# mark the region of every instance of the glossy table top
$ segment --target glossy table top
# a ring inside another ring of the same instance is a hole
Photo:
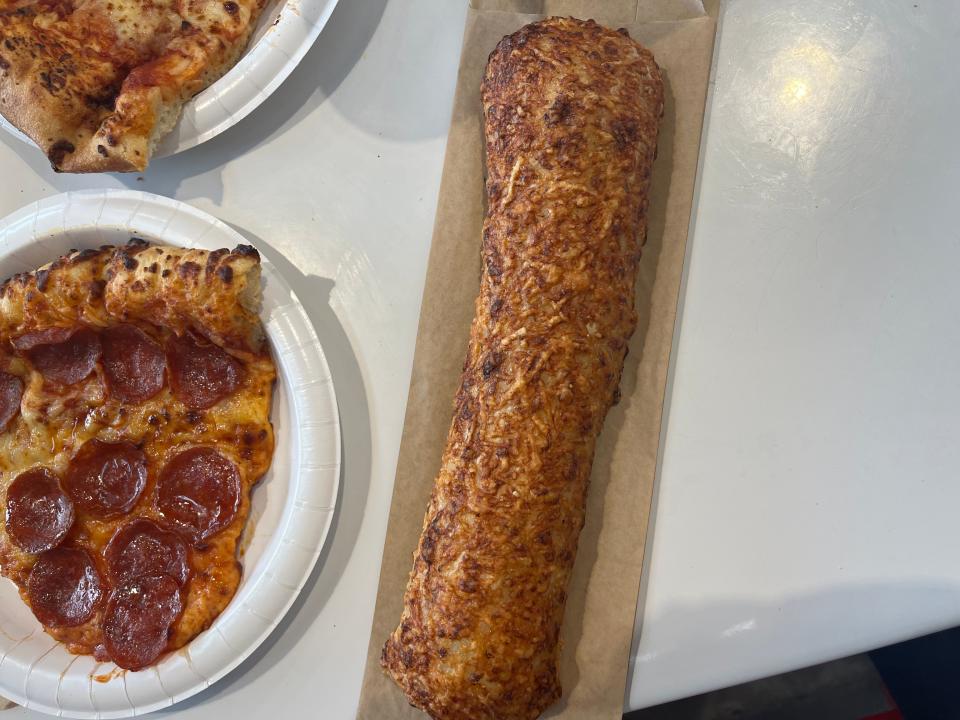
[[[691,237],[665,439],[645,602],[628,703],[634,708],[846,655],[960,623],[960,538],[955,509],[960,501],[960,286],[955,279],[960,247],[955,211],[960,184],[960,145],[957,140],[960,4],[953,2],[870,0],[731,0],[722,19],[694,230]]]
[[[952,477],[960,467],[954,424],[960,384],[951,381],[960,353],[953,270],[960,258],[960,238],[949,217],[960,168],[951,130],[960,104],[941,75],[959,59],[952,45],[960,24],[952,3],[731,1],[724,19],[672,388],[639,647],[628,704],[636,707],[859,650],[960,621],[960,571],[955,570],[952,510],[960,496]],[[343,424],[344,476],[332,538],[308,585],[286,620],[251,659],[214,687],[164,713],[184,717],[352,717],[357,703],[398,448],[466,6],[466,2],[368,0],[340,3],[314,49],[271,100],[222,136],[179,156],[158,161],[143,176],[76,177],[55,175],[39,154],[12,138],[0,137],[0,215],[55,192],[81,188],[129,187],[175,197],[216,215],[256,241],[287,276],[317,327],[334,376]],[[41,717],[16,708],[4,717]]]

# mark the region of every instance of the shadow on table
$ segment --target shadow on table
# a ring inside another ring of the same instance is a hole
[[[369,491],[372,458],[369,409],[361,371],[346,334],[328,303],[333,281],[325,278],[304,275],[281,254],[259,238],[239,228],[233,228],[256,244],[266,258],[275,265],[297,294],[321,340],[334,383],[339,408],[342,434],[342,468],[338,500],[326,544],[307,582],[283,620],[258,649],[237,668],[210,688],[165,712],[175,712],[210,702],[217,697],[241,688],[266,671],[300,641],[323,608],[340,579],[357,541]]]
[[[458,20],[456,33],[449,33],[451,8],[432,13],[421,12],[417,20],[378,34],[375,45],[372,41],[383,18],[386,0],[365,0],[361,2],[340,1],[313,48],[278,90],[248,117],[215,138],[178,156],[157,160],[142,181],[127,175],[120,180],[129,187],[171,196],[204,196],[219,204],[223,198],[223,182],[218,169],[230,161],[290,131],[321,105],[329,103],[349,124],[369,135],[412,141],[445,135],[449,121],[449,108],[445,106],[425,115],[424,108],[432,106],[438,82],[454,87],[457,63],[448,61],[455,57],[461,34]],[[318,161],[327,144],[339,141],[339,137],[310,137],[302,149],[304,163]]]
[[[896,705],[887,692],[883,680],[866,653],[837,660],[628,713],[623,716],[623,720],[849,720],[857,718],[900,720],[901,716],[895,710]],[[903,718],[949,718],[958,714],[925,715],[904,713]]]
[[[142,176],[130,175],[118,176],[122,183],[133,189],[144,190],[172,197],[188,188],[190,196],[208,197],[218,205],[223,199],[223,184],[221,174],[216,171],[232,159],[244,155],[294,126],[330,96],[343,82],[366,49],[380,21],[386,0],[371,0],[367,2],[340,2],[315,43],[291,74],[269,98],[240,122],[214,138],[196,147],[174,156],[155,160]],[[306,155],[321,150],[320,142],[316,146],[304,149]]]

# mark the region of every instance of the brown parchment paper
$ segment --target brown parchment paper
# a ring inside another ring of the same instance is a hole
[[[638,327],[631,341],[621,384],[622,401],[609,412],[596,451],[584,527],[580,538],[562,633],[561,678],[564,696],[544,717],[572,720],[621,718],[658,449],[664,393],[697,166],[704,108],[715,32],[715,3],[708,2],[709,14],[700,0],[472,0],[467,20],[424,293],[413,370],[358,717],[364,720],[422,720],[427,716],[412,707],[379,666],[381,647],[400,619],[402,598],[451,419],[452,404],[465,353],[479,285],[481,228],[485,207],[480,83],[487,58],[501,37],[544,15],[571,15],[629,29],[630,35],[651,49],[664,73],[666,102],[652,182],[648,235],[637,285]]]

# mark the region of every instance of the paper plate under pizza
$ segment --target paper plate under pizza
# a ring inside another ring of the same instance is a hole
[[[0,583],[0,693],[27,707],[66,717],[124,717],[164,707],[207,687],[247,657],[275,627],[302,588],[322,548],[336,503],[340,458],[339,420],[331,378],[316,334],[296,296],[271,263],[229,227],[191,207],[161,197],[128,191],[67,193],[30,206],[0,222],[0,308],[0,565],[6,579]]]
[[[30,130],[55,168],[70,172],[141,171],[148,160],[172,155],[211,139],[244,118],[272,94],[300,62],[329,19],[338,0],[197,0],[182,6],[182,16],[159,5],[138,0],[89,0],[58,5],[55,13],[37,1],[17,2],[18,11],[0,19],[0,43],[8,49],[0,51],[0,89],[5,97],[0,126],[23,141],[34,143],[20,128]],[[47,48],[38,55],[31,48],[38,44]],[[95,53],[86,52],[92,43],[99,43]],[[179,97],[188,98],[179,113]],[[64,8],[75,8],[61,17]]]

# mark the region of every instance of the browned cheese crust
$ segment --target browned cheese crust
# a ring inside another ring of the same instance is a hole
[[[0,434],[0,494],[5,508],[10,481],[29,468],[46,467],[62,477],[76,451],[93,437],[111,443],[125,441],[137,445],[147,457],[148,480],[141,497],[129,513],[105,520],[80,511],[62,546],[88,550],[101,573],[105,598],[112,586],[104,564],[104,549],[119,527],[138,516],[165,523],[157,504],[157,476],[170,459],[191,446],[210,446],[237,466],[241,484],[240,503],[232,522],[189,552],[190,577],[183,590],[183,612],[172,627],[166,651],[178,649],[209,627],[232,599],[242,576],[237,551],[251,506],[251,491],[270,466],[275,440],[269,418],[275,370],[258,315],[260,263],[256,249],[246,246],[212,252],[150,245],[135,240],[123,247],[72,252],[33,272],[18,274],[0,285],[0,370],[20,377],[25,387],[18,415]],[[157,395],[138,403],[124,403],[112,395],[106,384],[102,362],[84,380],[69,386],[54,386],[11,348],[10,340],[42,328],[86,326],[100,332],[120,324],[134,325],[162,346],[188,333],[217,344],[242,363],[244,376],[239,388],[208,409],[192,410],[173,394],[168,380]],[[45,627],[46,631],[76,653],[93,653],[102,660],[103,602],[90,621],[76,627]],[[27,580],[37,557],[17,547],[0,521],[0,573],[16,582],[28,605]]]
[[[627,36],[591,22],[550,17],[504,38],[490,56],[482,86],[486,144],[488,209],[483,229],[481,287],[451,426],[406,592],[401,622],[384,646],[381,663],[414,704],[438,720],[533,719],[561,696],[558,673],[560,627],[585,504],[596,438],[617,392],[628,340],[635,327],[634,283],[646,226],[647,193],[663,104],[662,77],[651,53]]]
[[[174,247],[152,247],[133,243],[114,253],[106,273],[115,292],[106,294],[105,309],[119,320],[144,318],[182,334],[189,330],[197,333],[226,348],[257,354],[263,350],[265,343],[264,329],[259,319],[260,287],[260,256],[252,246],[242,245],[231,251],[224,249],[212,251]]]
[[[68,172],[143,171],[160,139],[176,124],[183,103],[216,80],[238,61],[262,8],[265,0],[0,0],[0,114],[31,138],[44,151],[55,170]]]

